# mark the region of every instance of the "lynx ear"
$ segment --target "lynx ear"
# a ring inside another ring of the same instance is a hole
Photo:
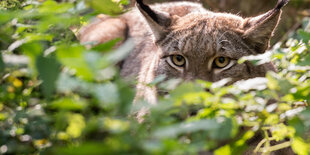
[[[245,19],[245,21],[243,26],[244,34],[243,32],[243,37],[249,45],[253,47],[258,53],[264,53],[267,49],[268,48],[270,43],[270,39],[273,35],[273,33],[279,22],[281,14],[282,13],[281,8],[287,4],[289,0],[278,0],[278,2],[275,8],[271,10],[264,14],[254,17]]]
[[[153,32],[154,35],[156,40],[159,40],[167,34],[169,26],[171,25],[172,19],[172,18],[169,13],[162,12],[154,10],[152,10],[149,6],[144,4],[143,1],[144,0],[136,0],[136,5],[139,10],[145,18],[148,24]]]

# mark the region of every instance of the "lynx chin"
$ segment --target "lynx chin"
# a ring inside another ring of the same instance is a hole
[[[118,17],[111,17],[103,15],[97,18],[96,21],[81,29],[79,36],[81,43],[90,42],[96,42],[99,44],[116,38],[133,39],[135,44],[135,48],[125,60],[121,67],[121,75],[126,78],[133,77],[138,79],[136,99],[144,99],[152,104],[156,103],[157,90],[153,87],[148,87],[144,85],[151,82],[159,75],[164,75],[168,78],[182,78],[186,80],[200,79],[213,82],[226,78],[231,78],[233,82],[243,79],[265,76],[267,71],[276,71],[271,62],[257,66],[253,65],[249,61],[238,65],[237,60],[244,56],[261,54],[268,50],[270,39],[279,22],[281,14],[281,8],[287,4],[288,0],[279,0],[275,7],[266,13],[253,17],[244,18],[237,15],[226,13],[217,13],[206,10],[200,4],[191,2],[174,2],[151,5],[144,4],[142,0],[137,0],[136,7],[130,11]]]

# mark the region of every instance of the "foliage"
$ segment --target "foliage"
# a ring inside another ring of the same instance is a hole
[[[268,73],[266,78],[257,78],[239,82],[229,86],[224,86],[226,79],[216,83],[197,81],[190,83],[182,83],[177,79],[171,79],[165,82],[161,76],[149,85],[156,85],[161,89],[170,93],[159,97],[159,105],[148,105],[142,101],[132,106],[134,95],[133,82],[125,82],[119,75],[119,70],[116,64],[124,58],[133,47],[133,43],[129,40],[118,49],[112,49],[114,41],[89,49],[79,44],[74,32],[99,11],[114,15],[124,12],[121,6],[127,1],[114,2],[107,0],[75,0],[67,2],[58,2],[50,0],[42,1],[27,0],[23,1],[10,0],[1,2],[0,17],[0,85],[0,154],[160,154],[194,154],[204,151],[212,151],[216,154],[240,154],[248,148],[247,143],[253,136],[258,134],[262,135],[260,142],[256,147],[255,151],[269,153],[275,150],[291,146],[296,154],[309,154],[310,148],[310,109],[306,107],[310,100],[310,19],[304,19],[303,28],[292,34],[286,43],[278,43],[270,50],[272,54],[255,57],[246,57],[239,62],[249,61],[259,64],[266,60],[273,60],[279,69],[278,73]],[[143,123],[138,123],[133,114],[143,107],[147,107],[151,113],[145,116]],[[272,141],[278,141],[277,145],[271,146]],[[16,3],[19,7],[10,7]]]

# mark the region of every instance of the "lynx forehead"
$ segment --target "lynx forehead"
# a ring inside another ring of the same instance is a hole
[[[162,47],[162,52],[168,52],[177,50],[185,54],[197,55],[198,58],[206,59],[211,57],[217,54],[222,55],[226,55],[229,57],[237,59],[245,55],[250,54],[256,54],[242,39],[241,34],[239,28],[243,23],[242,18],[233,16],[229,18],[224,14],[204,13],[206,14],[193,14],[187,15],[190,17],[183,17],[186,21],[181,20],[171,27],[172,31],[161,40],[156,42]],[[231,51],[237,51],[232,53]]]
[[[80,31],[80,42],[96,41],[100,43],[116,38],[132,38],[136,45],[132,52],[125,60],[121,67],[121,75],[124,77],[136,77],[138,81],[136,98],[143,98],[152,103],[156,103],[156,98],[157,90],[153,87],[151,88],[144,85],[152,81],[157,76],[163,74],[168,78],[182,78],[186,80],[199,79],[210,81],[216,81],[226,78],[231,78],[233,82],[238,80],[264,76],[268,70],[275,70],[271,62],[262,65],[256,66],[248,62],[238,65],[237,60],[243,56],[260,54],[265,52],[269,46],[270,39],[279,21],[281,14],[281,9],[289,0],[279,0],[276,6],[269,11],[261,15],[255,17],[243,18],[236,15],[225,13],[217,13],[206,10],[200,4],[188,2],[175,2],[151,5],[151,6],[144,4],[142,0],[137,0],[137,9],[133,9],[120,17],[114,18],[104,16]]]
[[[165,74],[174,77],[182,77],[185,79],[197,79],[197,78],[210,81],[216,81],[223,78],[229,77],[235,80],[250,78],[245,76],[263,76],[264,73],[256,72],[258,73],[250,73],[246,70],[246,66],[237,64],[238,59],[244,56],[254,54],[260,53],[256,51],[243,39],[242,32],[244,21],[241,17],[226,14],[206,12],[204,13],[193,13],[173,20],[176,21],[170,24],[169,31],[164,35],[158,37],[161,38],[155,41],[159,49],[159,53],[165,57],[168,57],[168,61],[172,69],[165,73],[159,72],[156,74]],[[177,67],[170,62],[169,55],[180,55],[184,58],[186,66],[182,67]],[[214,65],[214,61],[218,58],[223,59],[227,64],[222,63],[222,67]],[[243,70],[248,72],[248,74],[242,74],[245,73],[239,70],[243,68]],[[163,65],[166,63],[161,63],[159,65]],[[164,68],[169,68],[169,66],[165,66]]]

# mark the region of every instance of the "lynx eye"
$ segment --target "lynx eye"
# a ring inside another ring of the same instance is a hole
[[[170,58],[173,64],[178,67],[184,67],[186,62],[185,58],[181,55],[171,55]]]
[[[227,66],[230,62],[230,59],[226,57],[217,57],[216,59],[215,57],[214,63],[213,61],[214,67],[219,68],[223,68]]]

